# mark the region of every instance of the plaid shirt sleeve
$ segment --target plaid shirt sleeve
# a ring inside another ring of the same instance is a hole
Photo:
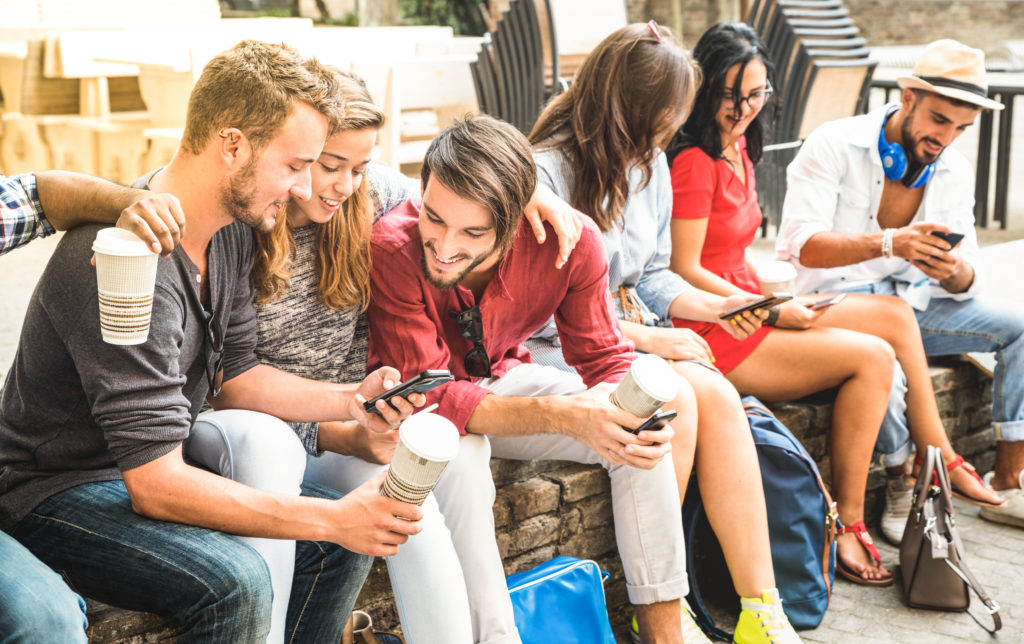
[[[35,238],[52,234],[55,230],[44,216],[38,194],[35,175],[30,173],[10,177],[0,176],[0,255]]]

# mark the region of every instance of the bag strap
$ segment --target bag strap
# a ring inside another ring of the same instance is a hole
[[[951,489],[948,473],[941,456],[941,452],[937,446],[928,446],[924,465],[931,470],[922,469],[918,479],[930,479],[934,470],[934,480],[938,482],[943,508],[946,514],[948,527],[957,556],[958,564],[953,563],[949,556],[944,559],[946,563],[976,595],[985,606],[987,613],[993,618],[993,629],[986,626],[972,612],[967,612],[977,624],[992,635],[1001,629],[1002,623],[998,612],[1000,607],[988,595],[966,565],[963,546],[953,520],[953,509]]]

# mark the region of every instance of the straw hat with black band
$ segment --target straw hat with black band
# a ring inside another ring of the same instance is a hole
[[[929,43],[913,70],[913,75],[898,78],[897,83],[901,89],[919,89],[975,105],[985,109],[1002,110],[1003,104],[988,98],[988,91],[983,52],[950,39],[944,39]]]

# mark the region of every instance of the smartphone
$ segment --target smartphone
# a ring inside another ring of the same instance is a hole
[[[838,303],[846,297],[847,293],[840,293],[831,297],[815,301],[807,307],[812,310],[818,310],[826,308]]]
[[[677,412],[674,410],[658,411],[649,418],[641,425],[635,429],[626,429],[629,433],[638,434],[642,431],[657,431],[663,429],[665,425],[677,416]]]
[[[958,233],[946,233],[939,231],[932,231],[931,234],[940,238],[950,244],[950,251],[961,242],[964,237],[964,234]]]
[[[727,319],[743,313],[747,311],[752,311],[758,309],[767,309],[792,299],[792,295],[788,293],[774,293],[770,296],[767,296],[755,301],[732,308],[719,315],[720,319]]]
[[[425,393],[454,379],[449,370],[426,370],[421,373],[407,380],[370,400],[364,402],[364,408],[367,413],[380,413],[375,405],[377,401],[383,399],[394,408],[389,401],[395,396],[407,397],[413,393]]]

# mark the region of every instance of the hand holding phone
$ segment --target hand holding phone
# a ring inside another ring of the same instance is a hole
[[[741,314],[745,312],[760,309],[768,309],[779,304],[781,304],[792,299],[792,295],[788,293],[773,293],[772,295],[764,297],[758,300],[734,307],[718,315],[720,319],[727,319]]]
[[[635,429],[627,429],[625,430],[635,435],[643,431],[657,431],[663,429],[665,425],[677,416],[676,410],[666,410],[657,412],[649,418],[641,425]]]
[[[364,408],[367,413],[380,413],[376,406],[376,401],[383,399],[393,408],[390,401],[393,397],[398,396],[405,398],[414,393],[425,393],[454,379],[449,370],[426,370],[364,403]]]
[[[815,311],[827,308],[842,301],[846,297],[846,293],[840,293],[828,298],[817,300],[806,307]]]
[[[956,232],[947,233],[939,231],[931,231],[931,234],[940,238],[947,242],[950,246],[950,251],[961,242],[965,235],[961,233],[954,233]]]

